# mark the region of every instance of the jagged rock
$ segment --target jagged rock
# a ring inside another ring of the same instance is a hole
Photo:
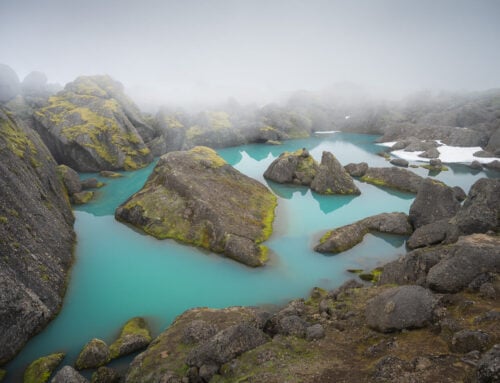
[[[365,161],[360,163],[351,163],[344,166],[344,168],[350,176],[355,177],[361,177],[365,174],[368,169],[368,165]]]
[[[482,178],[475,182],[469,191],[469,194],[462,207],[456,215],[450,222],[457,226],[462,234],[479,233],[484,233],[490,230],[494,230],[499,226],[500,208],[500,179],[490,179]]]
[[[146,138],[151,138],[148,132],[154,130],[143,121],[137,108],[123,93],[123,86],[108,76],[100,76],[86,77],[82,76],[67,84],[64,90],[49,98],[48,105],[37,110],[33,115],[36,121],[36,129],[59,163],[64,163],[78,171],[97,171],[105,169],[119,169],[132,170],[145,166],[152,161],[152,156],[139,132]]]
[[[432,148],[431,148],[418,155],[419,157],[433,159],[437,159],[440,155],[440,153],[438,149],[434,147]]]
[[[477,365],[476,376],[478,383],[492,383],[500,381],[500,344],[496,344],[487,352],[482,356]]]
[[[151,336],[150,331],[145,320],[140,317],[136,317],[129,320],[122,328],[118,339],[111,344],[109,348],[110,352],[110,358],[113,359],[129,354],[142,349],[146,348],[152,339]]]
[[[70,196],[76,193],[81,193],[82,187],[78,173],[69,167],[65,165],[60,165],[57,167],[57,171],[63,182]]]
[[[102,187],[105,185],[104,183],[99,181],[95,178],[87,178],[89,179],[82,180],[80,183],[82,189],[84,190],[89,189],[93,189]]]
[[[21,89],[18,76],[14,70],[8,66],[0,63],[0,103],[5,103],[17,96],[20,93]]]
[[[423,178],[408,170],[396,167],[392,167],[388,168],[369,168],[365,174],[365,175],[360,178],[361,181],[376,185],[377,186],[382,186],[399,190],[412,193],[417,193],[418,189]]]
[[[450,347],[453,352],[462,353],[467,353],[476,350],[480,351],[484,351],[488,346],[491,341],[491,338],[488,334],[481,331],[469,330],[461,330],[453,335]]]
[[[460,208],[460,204],[456,199],[454,190],[446,185],[430,178],[426,178],[421,183],[417,193],[416,197],[409,210],[409,220],[415,229],[428,224],[447,218],[451,218],[457,213]]]
[[[316,340],[321,339],[325,337],[325,331],[324,327],[320,324],[314,324],[314,325],[307,327],[305,336],[308,341]]]
[[[400,158],[395,158],[389,161],[393,165],[403,167],[407,167],[409,166],[409,162],[407,160]]]
[[[368,326],[380,332],[388,332],[407,329],[424,327],[431,322],[436,301],[431,293],[421,286],[399,286],[388,290],[378,295],[368,302],[366,307],[365,314]]]
[[[261,183],[242,174],[228,164],[211,149],[204,147],[197,147],[187,151],[169,153],[161,157],[157,165],[142,189],[131,197],[116,210],[115,215],[117,219],[131,224],[158,238],[172,238],[230,256],[250,266],[258,266],[264,264],[267,259],[267,248],[256,245],[268,238],[271,233],[276,197]],[[242,257],[238,256],[237,245],[241,245]],[[254,245],[250,248],[247,240],[252,241]]]
[[[36,360],[29,365],[25,371],[23,381],[27,383],[44,383],[48,381],[50,377],[53,372],[61,362],[66,354],[62,353],[58,353],[42,357]]]
[[[109,348],[105,342],[99,339],[94,338],[85,345],[80,353],[77,358],[75,364],[75,368],[78,370],[93,368],[97,368],[106,364],[110,361],[110,352]]]
[[[300,149],[295,152],[284,152],[270,164],[264,174],[264,178],[280,183],[294,183],[309,186],[318,173],[319,166],[306,149]]]
[[[102,366],[101,365],[92,375],[91,379],[91,383],[120,383],[121,381],[121,376],[114,370],[108,367]]]
[[[491,170],[500,171],[500,161],[498,160],[494,160],[494,161],[487,163],[483,164],[484,167]]]
[[[68,366],[64,366],[54,377],[51,381],[51,383],[88,383],[88,380],[86,379],[73,368],[74,367]]]
[[[246,324],[238,324],[227,328],[221,331],[206,342],[193,349],[186,358],[186,363],[191,366],[195,366],[200,367],[204,365],[214,365],[219,366],[230,361],[245,352],[255,348],[269,341],[269,338],[260,330],[253,326]]]
[[[353,194],[357,195],[361,194],[351,177],[342,166],[332,153],[324,151],[322,155],[321,163],[319,167],[318,171],[311,184],[311,189],[316,192],[322,194]]]
[[[38,135],[19,121],[9,112],[0,107],[0,255],[0,338],[0,365],[4,364],[14,356],[30,338],[41,330],[59,311],[67,282],[68,273],[73,259],[74,234],[73,225],[74,218],[67,198],[65,189],[57,174],[57,165]]]
[[[485,272],[500,272],[500,239],[494,236],[490,236],[483,234],[475,234],[464,237],[461,237],[453,246],[449,247],[449,254],[442,260],[431,268],[428,273],[426,280],[429,287],[438,292],[447,292],[452,293],[457,292],[468,286],[477,276]]]
[[[352,224],[341,227],[328,232],[320,239],[320,243],[315,247],[315,251],[321,252],[338,253],[349,249],[361,242],[366,234],[370,232],[377,232],[401,235],[410,235],[412,232],[411,224],[410,226],[407,215],[403,213],[383,213],[378,215],[372,216],[356,222]]]

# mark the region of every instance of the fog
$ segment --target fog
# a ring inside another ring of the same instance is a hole
[[[33,70],[45,72],[50,82],[66,83],[81,75],[108,74],[122,82],[133,97],[142,104],[159,103],[214,102],[232,96],[243,102],[266,102],[296,89],[319,90],[340,82],[352,82],[375,94],[397,97],[407,92],[425,89],[476,90],[500,87],[500,0],[423,0],[416,1],[394,0],[343,1],[325,0],[283,1],[261,0],[151,0],[147,1],[111,0],[70,1],[66,0],[0,0],[0,61],[11,66],[21,79]]]

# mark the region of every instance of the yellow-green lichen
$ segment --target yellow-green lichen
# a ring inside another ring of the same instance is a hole
[[[4,216],[0,216],[0,222],[1,224],[5,224],[8,223],[8,218]]]
[[[218,155],[216,151],[210,148],[203,146],[196,146],[189,151],[194,154],[197,161],[204,161],[204,162],[208,161],[211,165],[211,166],[215,168],[223,166],[227,164],[223,158]]]
[[[44,383],[48,381],[52,373],[55,369],[61,362],[66,354],[63,353],[58,353],[43,357],[38,359],[31,363],[25,371],[23,381],[25,383]]]
[[[33,156],[37,154],[37,150],[34,144],[30,138],[21,130],[16,128],[13,122],[6,120],[2,120],[0,123],[0,135],[5,141],[9,150],[13,153],[20,158],[24,159],[26,154],[27,155],[34,160],[33,161],[37,163]]]
[[[111,360],[121,356],[121,348],[123,344],[127,337],[133,336],[137,336],[142,338],[148,343],[152,341],[151,335],[146,322],[143,318],[139,317],[135,317],[128,321],[123,327],[118,338],[110,347],[110,352]]]
[[[364,176],[363,176],[359,179],[363,182],[365,182],[379,186],[388,186],[388,184],[382,179],[371,177],[366,175]]]

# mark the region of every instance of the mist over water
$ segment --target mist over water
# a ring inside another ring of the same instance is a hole
[[[156,105],[164,103],[199,104],[222,101],[232,96],[242,102],[266,103],[297,89],[318,90],[343,82],[359,83],[367,92],[386,97],[397,97],[406,92],[424,89],[476,90],[500,87],[500,50],[496,49],[500,35],[500,2],[493,0],[463,0],[421,1],[375,0],[338,1],[334,0],[291,1],[157,0],[140,1],[118,0],[77,2],[61,0],[1,0],[0,5],[0,60],[14,68],[22,78],[34,69],[46,73],[50,82],[68,83],[80,75],[108,74],[124,83],[127,91],[141,106]]]

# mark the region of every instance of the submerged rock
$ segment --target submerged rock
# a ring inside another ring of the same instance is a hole
[[[34,114],[37,130],[59,163],[64,163],[79,171],[97,171],[105,169],[118,169],[131,170],[146,166],[153,158],[142,137],[149,138],[152,129],[142,118],[137,108],[124,94],[122,85],[107,76],[99,76],[87,77],[82,76],[67,84],[64,90],[49,98],[48,105],[37,110]]]
[[[314,250],[319,252],[338,253],[345,251],[353,247],[362,241],[365,235],[370,232],[377,232],[402,235],[410,235],[413,229],[409,223],[408,216],[403,213],[383,213],[378,215],[372,216],[356,222],[352,224],[341,227],[328,232],[321,238],[320,243],[316,246]]]
[[[75,368],[78,370],[93,368],[97,368],[106,364],[110,361],[110,352],[109,348],[105,342],[99,339],[93,339],[87,343],[79,354],[75,363]]]
[[[318,172],[311,184],[311,189],[316,192],[322,194],[353,194],[357,195],[361,194],[351,177],[332,153],[324,151],[322,157]]]
[[[264,174],[264,178],[280,183],[291,183],[309,186],[318,173],[319,165],[309,153],[306,149],[300,149],[295,152],[284,152],[270,164]]]
[[[48,381],[50,377],[53,372],[61,362],[66,355],[63,353],[58,353],[39,358],[31,363],[28,367],[25,372],[23,381],[26,383],[44,383]]]
[[[147,345],[152,341],[150,331],[145,320],[140,317],[136,317],[129,320],[123,327],[117,340],[110,345],[110,354],[111,360],[134,352],[147,347]]]
[[[117,208],[115,216],[118,220],[130,223],[158,239],[172,238],[219,253],[223,253],[249,266],[261,266],[267,261],[267,249],[259,244],[268,238],[272,231],[276,198],[266,187],[257,181],[244,175],[229,165],[211,149],[204,147],[196,147],[188,151],[171,152],[162,157],[142,189]]]
[[[9,112],[0,107],[0,279],[0,359],[1,366],[13,357],[29,339],[47,325],[50,320],[57,314],[61,306],[73,257],[74,236],[73,225],[74,219],[65,189],[57,174],[55,161],[37,134],[18,120]]]
[[[430,291],[420,286],[402,286],[390,289],[378,295],[367,303],[365,314],[368,326],[380,332],[390,332],[404,329],[419,328],[427,325],[431,322],[436,301]]]
[[[389,168],[370,168],[366,171],[365,175],[360,178],[361,181],[376,185],[377,186],[382,186],[416,194],[423,178],[419,176],[411,171],[405,169],[394,167]]]

